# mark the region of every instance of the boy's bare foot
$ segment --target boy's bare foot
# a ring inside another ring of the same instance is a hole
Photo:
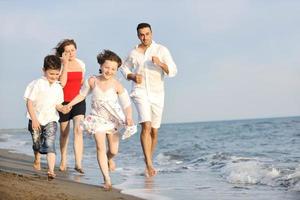
[[[34,162],[33,166],[35,170],[39,170],[40,172],[41,168],[41,163],[37,161],[34,161]]]
[[[53,180],[56,176],[57,175],[53,172],[49,172],[49,170],[47,174],[48,176],[48,181],[49,181]]]
[[[110,172],[115,171],[116,167],[116,165],[114,161],[112,160],[114,159],[109,159],[108,162],[109,171],[112,171]]]

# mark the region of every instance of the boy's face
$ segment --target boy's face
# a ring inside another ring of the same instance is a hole
[[[118,63],[114,61],[108,60],[107,60],[102,64],[101,68],[103,77],[106,79],[109,79],[114,77],[117,71],[118,67]]]
[[[44,72],[44,76],[46,77],[50,84],[51,84],[58,80],[59,79],[60,71],[60,70],[53,69],[49,69],[45,71]]]

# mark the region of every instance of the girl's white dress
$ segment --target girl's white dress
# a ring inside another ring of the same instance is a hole
[[[125,127],[125,117],[119,102],[118,96],[116,91],[114,87],[112,87],[104,91],[98,86],[99,82],[95,76],[95,82],[94,88],[90,88],[87,80],[81,92],[82,95],[85,96],[90,93],[92,94],[91,99],[91,113],[85,117],[81,124],[82,129],[92,134],[99,133],[114,133],[118,132]]]

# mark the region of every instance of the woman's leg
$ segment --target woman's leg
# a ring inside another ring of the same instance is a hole
[[[82,170],[82,166],[83,148],[83,133],[80,127],[80,122],[84,119],[84,115],[78,115],[74,117],[73,118],[73,123],[74,131],[73,129],[74,135],[74,144],[75,162],[75,169],[79,169]]]
[[[61,122],[60,125],[60,147],[61,157],[61,161],[59,169],[62,171],[65,171],[67,167],[67,149],[69,138],[69,130],[70,128],[69,121],[65,121],[67,122]]]
[[[119,133],[114,133],[116,134],[107,134],[108,146],[107,154],[108,162],[108,166],[110,171],[114,171],[116,167],[114,160],[113,162],[113,157],[118,153],[119,143]]]
[[[100,169],[104,179],[104,188],[106,189],[110,189],[111,187],[111,182],[109,174],[107,157],[106,150],[106,134],[100,133],[96,133],[94,136],[96,144],[97,154],[97,158]]]

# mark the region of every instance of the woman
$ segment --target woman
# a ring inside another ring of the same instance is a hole
[[[60,82],[63,88],[64,94],[64,101],[63,105],[67,104],[75,98],[79,93],[80,89],[84,81],[85,65],[82,61],[76,58],[77,45],[73,39],[65,39],[58,43],[55,49],[57,56],[61,57],[63,66],[60,77]],[[69,138],[70,125],[70,121],[73,120],[74,143],[75,163],[75,170],[80,173],[84,174],[82,167],[83,145],[83,136],[82,131],[80,128],[80,121],[84,119],[84,117],[86,110],[86,104],[84,100],[73,106],[70,112],[66,114],[59,113],[60,117],[60,139],[61,161],[59,169],[62,171],[67,171],[67,149]]]

